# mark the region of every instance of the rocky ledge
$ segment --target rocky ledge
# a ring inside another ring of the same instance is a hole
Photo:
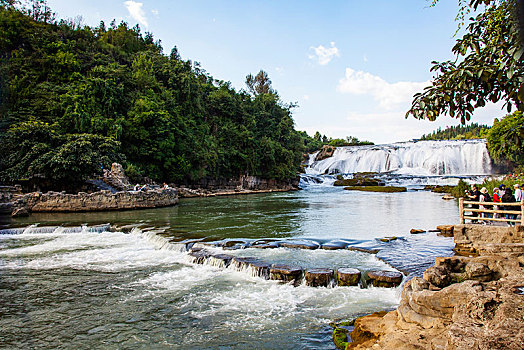
[[[380,312],[359,318],[354,322],[354,329],[350,335],[352,341],[346,344],[337,332],[337,346],[348,349],[511,349],[524,350],[524,227],[487,227],[476,225],[458,225],[453,228],[458,253],[467,252],[468,256],[437,258],[434,266],[425,271],[423,278],[415,277],[407,282],[404,286],[399,307],[391,312]]]
[[[13,204],[13,216],[27,215],[32,212],[71,212],[94,211],[136,209],[162,207],[174,205],[178,203],[178,195],[176,190],[172,189],[165,190],[135,191],[123,191],[112,193],[109,191],[101,191],[90,193],[81,192],[77,194],[69,194],[62,192],[49,192],[45,193],[37,192],[25,194],[17,199]]]

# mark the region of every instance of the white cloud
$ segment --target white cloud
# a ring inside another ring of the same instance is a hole
[[[363,57],[363,61],[365,62],[369,62],[368,61],[367,55],[364,55]]]
[[[275,67],[275,71],[278,73],[282,73],[284,72],[284,68],[282,67]]]
[[[310,47],[310,49],[314,50],[314,54],[310,55],[309,54],[309,58],[313,60],[317,60],[320,65],[325,65],[329,63],[335,56],[338,57],[340,56],[339,48],[335,47],[335,42],[331,42],[330,45],[332,46],[327,48],[322,45],[320,45],[317,47]]]
[[[305,100],[309,100],[310,98],[310,96],[306,94],[306,95],[303,96],[304,101]]]
[[[337,89],[339,92],[357,95],[370,95],[378,102],[380,107],[390,110],[412,100],[413,96],[416,92],[422,91],[424,87],[428,86],[430,82],[411,82],[407,81],[403,82],[389,83],[380,77],[364,71],[356,71],[350,68],[346,68],[345,77],[340,80]]]
[[[147,18],[146,18],[144,10],[142,9],[143,3],[137,2],[130,0],[129,1],[125,1],[124,4],[129,12],[130,16],[145,27],[149,26],[148,25]]]
[[[159,10],[158,9],[154,9],[150,11],[154,14],[152,15],[158,16],[159,14]]]

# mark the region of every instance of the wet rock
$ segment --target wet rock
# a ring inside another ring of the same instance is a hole
[[[269,242],[269,243],[253,245],[250,247],[254,248],[263,249],[268,249],[279,248],[280,246],[281,245],[277,242]]]
[[[209,260],[211,265],[223,268],[227,268],[230,264],[233,258],[233,256],[225,254],[213,254],[208,257],[208,261]]]
[[[358,246],[348,246],[347,249],[350,250],[363,252],[371,254],[375,254],[379,252],[379,249],[375,248],[371,248]]]
[[[11,216],[14,217],[26,217],[30,215],[30,214],[27,208],[23,207],[21,208],[17,208],[12,211]]]
[[[399,285],[402,281],[403,277],[401,273],[392,271],[370,271],[366,274],[370,280],[372,285],[376,287],[395,287]]]
[[[238,249],[239,248],[244,248],[247,244],[247,242],[246,241],[236,240],[228,240],[226,241],[225,241],[220,244],[223,248],[227,249],[228,248]]]
[[[254,257],[240,257],[234,256],[236,257],[233,257],[230,263],[230,266],[234,267],[236,270],[240,271],[245,270],[249,267],[249,263],[256,261],[258,261],[258,259]]]
[[[332,241],[330,242],[324,243],[321,247],[321,249],[329,250],[333,250],[346,249],[346,248],[349,244],[350,243],[339,241]]]
[[[385,237],[378,239],[383,242],[390,242],[397,239],[397,237],[395,236],[389,236]]]
[[[381,246],[376,240],[372,240],[374,241],[366,241],[348,245],[346,249],[351,250],[364,252],[372,254],[375,254],[380,250]]]
[[[432,266],[426,270],[423,274],[423,279],[436,286],[440,288],[443,288],[450,285],[452,281],[451,276],[449,270],[442,266]]]
[[[304,277],[305,277],[306,285],[314,287],[325,287],[329,286],[332,282],[334,277],[334,271],[330,269],[317,268],[315,269],[310,269],[306,271]]]
[[[335,151],[336,147],[334,146],[327,145],[323,145],[322,148],[315,158],[315,161],[318,161],[331,157]]]
[[[263,261],[257,260],[249,262],[249,268],[251,271],[252,276],[256,277],[260,277],[265,279],[269,279],[270,278],[270,274],[271,264],[268,263]]]
[[[440,232],[441,235],[448,237],[452,237],[453,235],[454,226],[452,225],[440,225],[435,228]]]
[[[290,248],[299,249],[307,249],[312,250],[317,249],[321,246],[319,244],[315,242],[303,241],[284,241],[286,242],[281,242],[279,243],[280,247]]]
[[[349,179],[341,179],[337,180],[334,182],[334,186],[382,186],[385,184],[384,183],[376,179],[370,178],[353,178]]]
[[[188,255],[189,255],[190,259],[191,262],[197,264],[204,264],[211,254],[207,251],[203,249],[195,249],[191,251],[190,251]]]
[[[302,278],[303,272],[302,268],[297,266],[288,265],[272,264],[270,270],[270,279],[274,280],[278,280],[288,282],[293,281],[298,282]]]
[[[425,233],[426,231],[422,229],[411,229],[410,232],[412,234],[416,234]]]
[[[361,273],[358,269],[350,268],[339,268],[337,271],[337,284],[340,286],[356,286],[359,284],[361,277]]]

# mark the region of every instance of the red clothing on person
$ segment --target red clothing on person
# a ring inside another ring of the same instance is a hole
[[[498,195],[497,193],[494,193],[492,197],[493,202],[500,203],[501,203],[501,199]]]

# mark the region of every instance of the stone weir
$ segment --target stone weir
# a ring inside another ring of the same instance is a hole
[[[249,242],[245,241],[229,240],[203,243],[198,240],[177,241],[155,230],[144,232],[136,228],[131,228],[131,232],[137,233],[154,244],[160,249],[166,249],[187,252],[189,262],[195,264],[208,265],[245,272],[254,277],[279,281],[297,286],[303,284],[313,287],[357,286],[364,288],[369,286],[382,287],[398,287],[402,282],[405,275],[396,271],[362,271],[349,267],[341,267],[337,269],[321,268],[309,268],[288,264],[270,263],[255,257],[243,257],[217,252],[216,249],[233,250],[247,247],[265,249],[277,248],[294,249],[322,249],[323,245],[308,241],[281,241],[270,239],[262,239]],[[339,249],[346,249],[350,250],[346,243],[339,242],[329,242],[325,249],[332,250],[335,243]],[[125,231],[127,227],[113,227],[114,230]],[[211,250],[207,248],[215,248]]]
[[[299,266],[286,264],[272,264],[254,257],[241,257],[225,254],[217,254],[200,247],[194,247],[189,249],[189,262],[197,264],[206,264],[223,268],[232,268],[238,271],[245,271],[254,277],[259,277],[265,279],[270,279],[292,284],[296,286],[304,283],[309,287],[359,286],[364,288],[370,285],[378,287],[396,287],[400,285],[403,279],[403,275],[399,272],[391,271],[366,271],[362,272],[357,269],[351,268],[340,268],[336,269],[322,268],[315,268],[305,269]]]
[[[138,209],[171,206],[178,203],[178,194],[176,190],[172,189],[164,190],[134,191],[123,191],[114,193],[104,190],[92,193],[81,192],[77,194],[68,194],[64,192],[49,192],[45,193],[37,192],[26,194],[19,197],[13,202],[13,216],[27,215],[32,212],[75,212]]]
[[[453,257],[436,258],[435,265],[424,271],[423,278],[415,277],[405,283],[398,309],[388,312],[383,311],[356,319],[349,339],[342,335],[341,328],[335,326],[334,339],[338,348],[345,349],[507,349],[524,350],[524,227],[495,227],[476,225],[457,225],[453,227],[457,255]]]

